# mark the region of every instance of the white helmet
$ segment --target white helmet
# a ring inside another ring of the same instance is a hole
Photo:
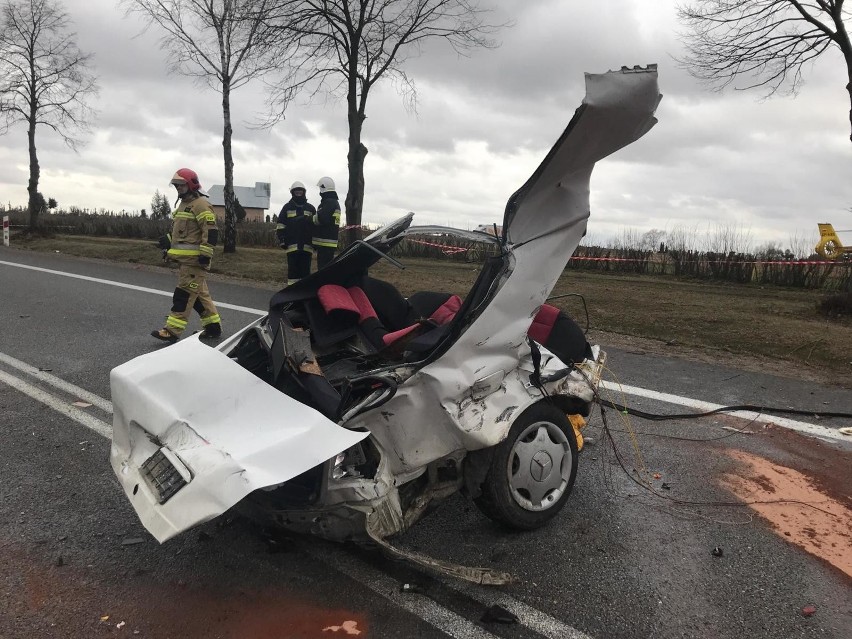
[[[326,176],[320,179],[317,184],[320,194],[324,193],[327,191],[335,191],[335,186],[334,182],[332,178]]]
[[[306,191],[306,188],[304,184],[300,181],[296,181],[291,185],[290,189],[291,195],[293,190],[297,189],[301,189]]]

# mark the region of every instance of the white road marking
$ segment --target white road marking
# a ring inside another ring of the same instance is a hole
[[[480,601],[489,606],[496,604],[508,610],[517,616],[521,624],[542,635],[551,639],[592,639],[589,635],[585,634],[545,613],[513,598],[498,590],[492,589],[478,588],[466,582],[454,581],[442,577],[440,579],[445,585]]]
[[[733,411],[723,413],[757,423],[766,424],[770,423],[811,436],[848,443],[848,438],[843,437],[839,430],[769,414],[746,411]],[[695,409],[700,412],[707,412],[723,408],[723,405],[703,401],[632,386],[623,385],[606,381],[601,381],[600,387],[607,390],[618,391],[628,395],[636,396]]]
[[[112,414],[113,407],[111,402],[79,387],[69,383],[45,371],[39,369],[14,358],[4,353],[0,352],[0,362],[3,362],[36,378],[47,382],[53,386],[67,393],[96,406],[107,413]]]
[[[41,389],[5,372],[0,369],[0,381],[14,388],[66,416],[96,433],[106,438],[112,438],[112,429],[111,425],[90,415],[83,410]]]
[[[400,593],[400,583],[394,579],[345,553],[334,548],[325,547],[321,550],[314,548],[305,549],[311,556],[332,568],[341,572],[402,608],[450,636],[461,639],[474,638],[492,638],[497,637],[467,619],[442,606],[427,596],[418,594]]]
[[[99,283],[162,296],[172,297],[173,291],[166,291],[133,285],[120,282],[65,272],[0,260],[0,265],[4,265],[26,269],[88,281]],[[267,314],[267,310],[256,309],[248,307],[224,303],[216,301],[216,306],[220,308],[225,308],[238,311],[262,316]]]

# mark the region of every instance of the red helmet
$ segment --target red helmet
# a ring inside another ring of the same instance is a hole
[[[193,170],[186,168],[178,169],[171,180],[171,184],[186,184],[190,192],[191,191],[197,191],[201,190],[200,182],[197,174]]]

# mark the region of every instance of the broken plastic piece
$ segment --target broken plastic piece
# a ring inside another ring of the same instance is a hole
[[[500,606],[495,604],[488,608],[480,620],[486,623],[493,623],[514,624],[519,623],[519,619],[515,614]]]
[[[144,543],[145,540],[142,538],[127,538],[122,541],[122,546],[127,546],[134,545],[142,543]]]
[[[714,557],[722,557],[723,555],[723,549],[720,547],[714,547],[711,553]]]
[[[812,605],[809,605],[802,608],[802,615],[808,617],[812,616],[816,611],[816,607]]]

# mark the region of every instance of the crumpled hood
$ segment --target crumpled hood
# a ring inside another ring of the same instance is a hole
[[[114,413],[111,465],[145,527],[161,542],[190,527],[221,514],[256,489],[282,483],[323,462],[365,438],[368,433],[345,430],[316,411],[284,395],[231,360],[225,354],[200,342],[197,338],[187,338],[174,345],[134,359],[112,370],[110,378]],[[143,478],[142,465],[164,447],[166,455],[188,483],[163,503],[150,481]]]

